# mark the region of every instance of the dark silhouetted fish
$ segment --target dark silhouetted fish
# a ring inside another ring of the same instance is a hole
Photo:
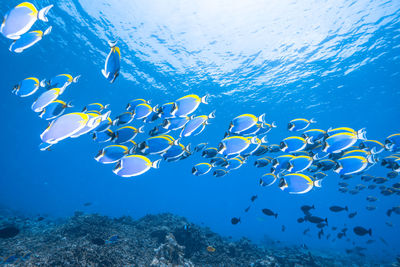
[[[234,225],[238,224],[241,220],[240,219],[240,218],[233,217],[231,220],[231,223]]]
[[[357,214],[357,212],[352,212],[354,213],[351,213],[347,216],[350,218],[354,218]]]
[[[298,224],[299,223],[303,223],[305,220],[305,219],[301,217],[297,219]]]
[[[363,235],[369,234],[371,237],[372,233],[372,230],[370,229],[368,230],[363,227],[359,226],[355,227],[354,226],[353,231],[354,233],[360,236],[365,236]]]
[[[284,231],[285,233],[286,228],[285,224],[284,226],[283,224],[281,229],[283,233]]]
[[[317,224],[322,222],[326,222],[328,225],[328,221],[326,217],[325,219],[315,216],[307,216],[306,215],[305,220],[310,222],[313,223]]]
[[[278,214],[273,212],[272,210],[265,208],[263,209],[262,210],[262,211],[265,215],[270,216],[275,216],[273,217],[277,218]]]
[[[251,202],[254,202],[258,197],[259,196],[255,195],[251,197]]]
[[[87,202],[82,205],[86,207],[93,205],[92,204],[91,202]]]
[[[333,212],[340,212],[344,210],[348,211],[348,207],[347,206],[343,207],[337,206],[332,206],[328,208],[330,209],[329,210]]]
[[[311,209],[315,209],[315,206],[314,205],[310,206],[308,205],[304,205],[299,208],[303,211],[303,213],[306,215],[310,215],[310,211]]]

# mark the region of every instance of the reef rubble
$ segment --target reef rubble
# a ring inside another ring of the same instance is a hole
[[[128,217],[112,218],[95,214],[84,214],[77,211],[73,217],[60,221],[53,221],[49,219],[29,219],[0,217],[0,227],[14,227],[13,232],[6,233],[4,238],[0,238],[0,265],[13,266],[166,266],[180,266],[184,267],[201,266],[250,266],[254,267],[263,266],[348,266],[349,262],[347,258],[329,257],[314,255],[307,249],[295,248],[264,248],[256,245],[246,238],[234,241],[227,237],[223,237],[213,232],[208,228],[192,224],[182,217],[170,214],[148,215],[138,220]],[[351,266],[359,266],[353,262]]]

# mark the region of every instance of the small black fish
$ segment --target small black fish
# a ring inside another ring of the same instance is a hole
[[[315,207],[313,204],[312,206],[306,205],[302,205],[300,209],[302,210],[305,215],[309,215],[310,214],[310,210],[313,209],[315,209]]]
[[[299,223],[303,223],[304,222],[304,218],[301,217],[297,219],[298,224]]]
[[[86,207],[93,205],[92,204],[91,202],[87,202],[82,205]]]
[[[337,230],[337,227],[333,226],[332,225],[332,229],[333,231]]]
[[[344,235],[344,233],[340,232],[337,234],[337,236],[340,240]]]
[[[339,212],[344,210],[348,211],[348,207],[347,206],[343,207],[337,206],[332,206],[328,208],[330,209],[329,210],[333,212]]]
[[[285,232],[286,228],[285,225],[282,225],[282,230],[281,228],[282,232]]]
[[[241,220],[240,219],[240,218],[233,217],[231,220],[231,223],[234,225],[238,224]]]
[[[251,206],[249,206],[243,211],[248,212],[249,211]]]
[[[273,217],[277,218],[278,214],[273,212],[272,210],[265,208],[266,209],[262,209],[262,211],[265,215],[270,216],[275,216]]]
[[[370,229],[368,230],[363,227],[359,226],[353,228],[354,233],[360,236],[365,236],[363,235],[369,234],[371,237],[372,233],[372,230]]]
[[[321,239],[322,235],[324,235],[323,229],[321,229],[318,233],[318,238]]]
[[[43,221],[45,218],[41,216],[37,218],[37,221]]]
[[[396,178],[398,175],[398,173],[394,171],[390,171],[392,172],[387,173],[387,177],[391,179]]]
[[[357,212],[352,212],[354,213],[351,213],[347,216],[350,218],[354,218],[357,214]]]
[[[326,222],[327,225],[328,223],[327,218],[324,219],[316,216],[307,216],[305,217],[306,221],[310,221],[309,222],[317,224],[322,222]]]
[[[258,197],[259,196],[255,195],[251,197],[251,202],[254,202]]]

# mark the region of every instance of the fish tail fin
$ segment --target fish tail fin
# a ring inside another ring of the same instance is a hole
[[[311,123],[317,123],[317,121],[313,118],[312,118],[308,121]]]
[[[167,119],[165,119],[162,124],[162,126],[164,129],[168,129],[171,124],[169,120]]]
[[[156,113],[158,113],[158,104],[152,108],[152,111]]]
[[[293,168],[293,164],[289,162],[288,164],[287,171],[290,172],[291,172]]]
[[[79,79],[81,76],[82,75],[78,75],[73,78],[73,83],[77,83]]]
[[[215,118],[215,110],[211,112],[208,116],[209,119],[211,119]]]
[[[108,41],[108,46],[109,44],[110,48],[114,48],[117,44],[117,41],[115,40],[111,41]]]
[[[110,104],[106,104],[106,106],[105,104],[103,109],[108,109],[110,106]]]
[[[104,155],[104,151],[102,150],[100,150],[96,156],[93,158],[97,161],[99,161],[100,158]]]
[[[393,151],[394,144],[390,143],[386,143],[384,146],[387,151]]]
[[[152,161],[152,166],[150,167],[158,169],[161,161],[161,159],[159,159],[157,160],[153,162]]]
[[[322,183],[323,179],[319,179],[319,180],[314,181],[314,186],[316,187],[320,187],[318,188],[322,187]]]
[[[49,35],[50,34],[52,30],[52,26],[49,27],[44,31],[43,36]]]
[[[128,154],[130,155],[135,154],[137,146],[138,145],[134,145],[133,147],[128,150]]]
[[[258,122],[265,123],[266,123],[265,120],[265,116],[266,116],[264,112],[263,114],[261,114],[258,118]]]
[[[145,132],[144,129],[144,125],[142,125],[142,126],[138,128],[138,133],[144,133]]]
[[[273,128],[277,128],[277,125],[275,121],[274,120],[271,124],[272,129]]]
[[[267,136],[265,136],[261,138],[261,143],[268,143]]]
[[[108,119],[111,113],[111,111],[107,111],[107,112],[101,115],[101,121],[107,120],[107,117]]]
[[[370,237],[371,235],[372,237],[372,231],[371,227],[368,231]]]
[[[40,87],[46,87],[46,79],[42,79],[44,80],[41,80],[39,84],[40,84]]]
[[[73,106],[72,101],[70,101],[67,103],[67,107],[70,108],[74,107],[74,104]]]
[[[328,226],[328,218],[324,218],[326,219],[324,220]]]
[[[253,137],[252,137],[250,141],[251,141],[252,144],[258,144],[257,139],[257,137],[255,136]]]
[[[361,140],[367,140],[366,134],[366,130],[367,129],[363,128],[357,131],[357,138]]]
[[[50,5],[45,7],[40,10],[39,9],[38,15],[38,19],[44,21],[44,22],[48,22],[48,18],[46,16],[49,11],[54,5]]]
[[[190,150],[191,152],[191,144],[190,143],[185,147],[185,151],[191,153]]]
[[[207,94],[201,98],[201,103],[206,104],[208,104],[208,101],[210,96],[211,95]]]
[[[177,138],[179,139],[174,140],[173,144],[175,145],[179,145],[180,139],[182,138]]]
[[[313,142],[312,137],[308,137],[305,139],[307,144],[314,144],[314,140]]]

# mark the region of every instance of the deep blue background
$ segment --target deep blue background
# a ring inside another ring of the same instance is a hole
[[[197,114],[206,114],[216,109],[216,117],[200,136],[189,139],[192,144],[206,141],[215,146],[221,138],[231,119],[243,113],[267,114],[267,121],[277,121],[278,127],[269,134],[270,143],[276,143],[291,134],[285,130],[287,122],[297,117],[314,118],[319,122],[314,126],[323,129],[346,126],[358,129],[366,126],[368,138],[382,141],[390,134],[399,132],[400,99],[400,50],[399,33],[400,5],[398,1],[359,1],[360,7],[350,1],[343,1],[337,6],[332,2],[316,3],[311,13],[306,7],[297,13],[306,17],[306,27],[293,38],[275,24],[268,25],[236,10],[227,10],[241,17],[239,28],[249,24],[253,30],[236,28],[240,34],[223,32],[225,27],[216,18],[219,14],[223,17],[225,10],[211,7],[209,12],[215,15],[215,29],[205,27],[195,13],[181,17],[159,8],[155,27],[148,19],[152,14],[142,14],[133,7],[141,2],[132,2],[132,20],[119,15],[125,2],[99,1],[100,19],[86,13],[91,1],[57,1],[48,16],[54,31],[39,43],[21,54],[13,54],[8,51],[10,40],[0,39],[1,72],[0,109],[2,126],[0,136],[3,141],[0,168],[0,205],[27,215],[47,214],[53,217],[70,216],[76,209],[114,216],[129,215],[138,218],[149,213],[170,212],[185,216],[195,223],[203,223],[219,233],[236,237],[246,236],[256,241],[262,240],[264,236],[291,243],[306,243],[309,247],[331,248],[352,248],[351,244],[343,240],[334,243],[316,238],[317,229],[311,225],[297,224],[296,219],[302,215],[298,207],[304,204],[316,204],[316,215],[327,216],[330,226],[363,226],[372,228],[375,241],[369,252],[387,259],[386,254],[395,255],[400,244],[399,215],[393,215],[390,219],[395,226],[391,229],[385,225],[387,209],[399,203],[398,196],[383,197],[378,191],[365,190],[354,196],[337,192],[339,177],[330,172],[322,187],[304,195],[287,195],[274,185],[269,188],[259,188],[258,179],[266,171],[252,167],[254,159],[240,169],[220,179],[209,175],[198,177],[190,175],[191,167],[202,160],[198,154],[182,162],[168,163],[162,162],[160,170],[151,170],[142,176],[128,179],[118,177],[111,172],[112,166],[100,165],[93,158],[101,146],[92,142],[90,136],[67,140],[57,144],[51,152],[39,152],[40,134],[48,124],[29,109],[37,94],[27,98],[19,98],[11,93],[12,86],[26,77],[50,78],[61,73],[82,74],[79,83],[71,85],[59,99],[73,101],[76,111],[93,102],[109,103],[114,117],[122,112],[129,99],[144,98],[160,104],[172,101],[189,93],[212,95],[209,105],[201,105]],[[119,40],[122,56],[122,74],[114,84],[109,84],[100,73],[109,50],[106,38]],[[344,23],[335,31],[331,31],[319,42],[306,42],[321,27],[330,27],[319,23],[332,20],[329,16],[321,19],[318,9],[327,10],[330,3],[340,15],[334,15],[334,23]],[[202,52],[184,45],[189,42],[167,26],[178,17],[177,25],[186,21],[195,34],[192,40],[209,41]],[[346,205],[359,213],[352,221],[344,214],[332,214],[327,208],[333,204]],[[366,195],[374,195],[379,198],[377,211],[366,211]],[[289,11],[276,16],[288,19],[288,33],[296,21]],[[262,215],[261,208],[269,208],[279,213],[277,220]],[[363,247],[368,238],[357,237],[349,229],[349,237]],[[185,14],[184,4],[173,1],[170,6],[180,14]],[[254,193],[260,197],[247,214],[243,213]],[[286,43],[276,44],[272,34],[278,29],[278,35],[287,36]],[[0,6],[0,13],[4,14],[18,2],[10,1]],[[126,28],[113,27],[109,14],[113,14]],[[387,171],[377,166],[369,173],[385,177]],[[232,216],[242,217],[242,224],[233,226],[229,223]],[[304,46],[291,51],[299,36],[304,39]],[[45,30],[47,25],[38,21],[32,28]],[[354,186],[362,182],[358,176],[348,182]],[[306,227],[312,228],[310,237],[305,237],[302,233]],[[40,8],[52,1],[33,1]],[[382,237],[389,242],[390,248],[385,246],[377,237]],[[157,3],[148,2],[147,7],[155,11]],[[91,207],[83,207],[83,202],[94,202]],[[219,55],[220,49],[227,49],[226,55]],[[288,229],[281,233],[282,223]],[[364,12],[360,19],[356,19],[359,12]],[[148,27],[154,30],[144,35]],[[265,34],[271,32],[271,41]],[[283,49],[272,50],[274,45]],[[223,40],[228,35],[233,40]],[[248,6],[258,5],[256,1]]]

